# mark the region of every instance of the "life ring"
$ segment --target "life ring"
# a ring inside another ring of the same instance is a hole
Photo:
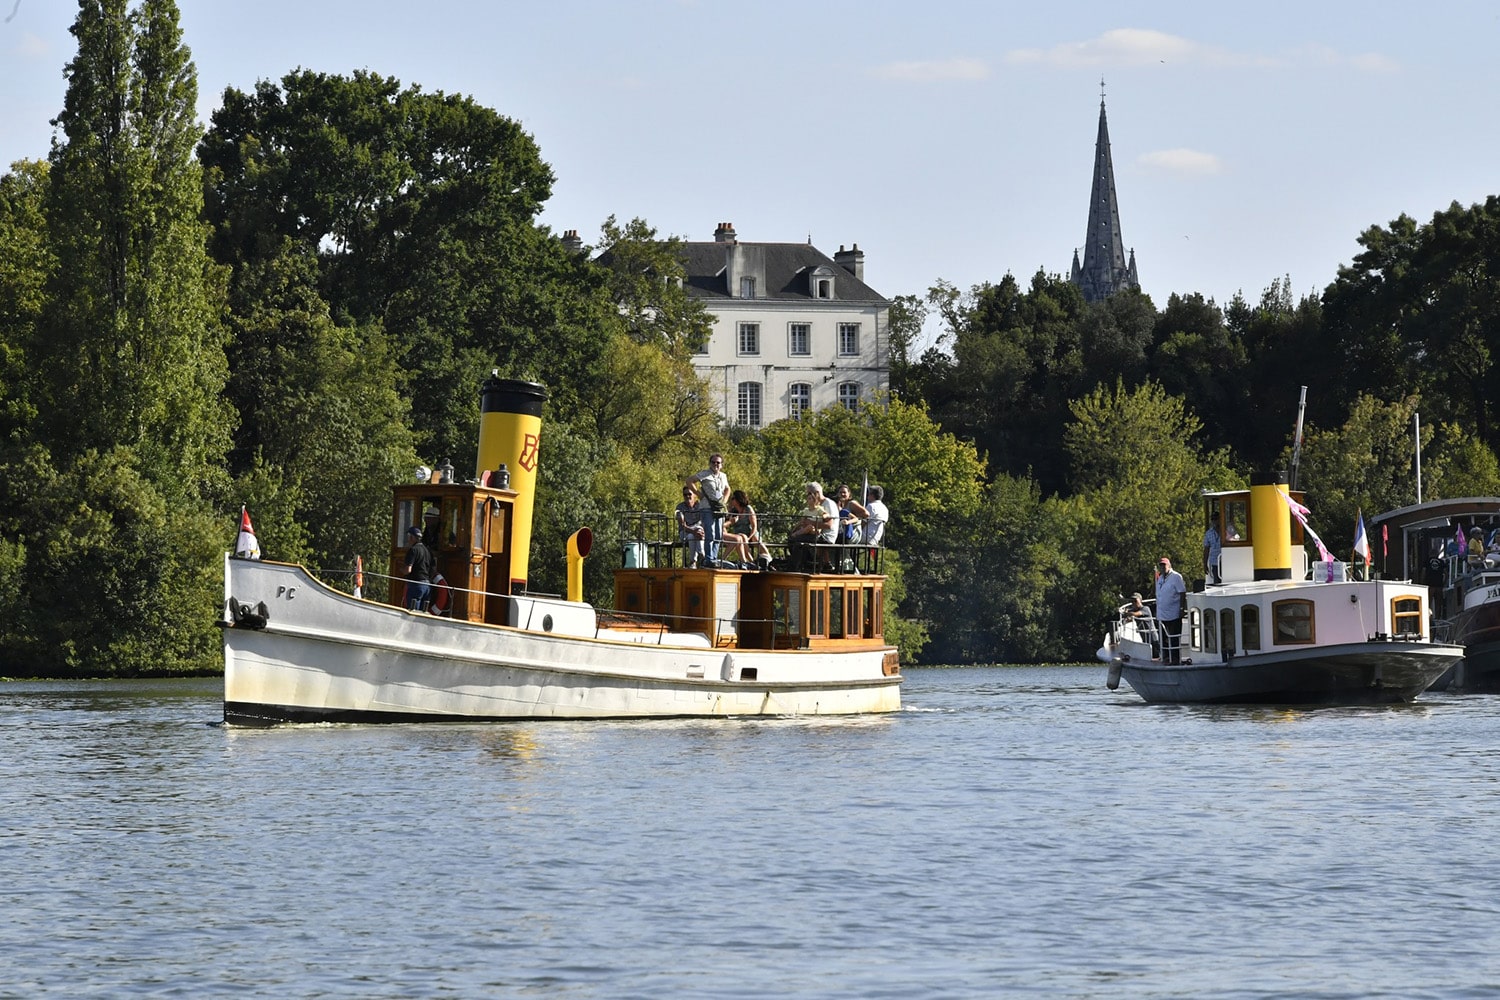
[[[431,592],[430,605],[434,613],[445,614],[449,611],[451,604],[452,592],[451,588],[442,574],[438,572],[430,582]]]

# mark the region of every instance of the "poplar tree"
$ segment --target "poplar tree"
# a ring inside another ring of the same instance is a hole
[[[55,263],[33,352],[40,442],[51,456],[34,470],[39,482],[28,512],[26,586],[30,622],[23,635],[6,637],[29,655],[34,673],[130,674],[212,666],[218,559],[226,540],[212,503],[223,494],[222,466],[231,419],[221,397],[226,368],[221,322],[223,274],[206,254],[201,175],[193,150],[202,132],[195,119],[196,71],[181,37],[176,6],[171,0],[144,0],[131,11],[124,0],[80,0],[73,28],[79,51],[65,69],[67,90],[51,152],[45,216]]]

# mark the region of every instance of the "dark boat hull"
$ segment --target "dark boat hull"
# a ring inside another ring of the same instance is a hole
[[[1130,659],[1121,663],[1121,675],[1143,699],[1150,703],[1225,704],[1354,705],[1403,703],[1413,700],[1463,657],[1461,647],[1423,642],[1355,642],[1303,650],[1239,656],[1225,663],[1169,665]]]

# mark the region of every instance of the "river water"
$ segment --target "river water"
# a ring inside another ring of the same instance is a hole
[[[1163,708],[1105,688],[1103,667],[914,669],[900,715],[881,718],[225,729],[217,680],[0,684],[0,997],[471,997],[1500,997],[1500,784],[1500,696],[1427,695],[1412,707],[1313,711]]]

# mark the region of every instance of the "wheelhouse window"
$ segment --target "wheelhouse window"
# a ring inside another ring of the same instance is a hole
[[[1246,651],[1257,650],[1261,648],[1259,617],[1259,606],[1246,604],[1242,606],[1240,614],[1241,628],[1241,648]]]
[[[860,325],[856,323],[840,323],[837,328],[838,340],[838,352],[840,356],[855,356],[859,354]]]
[[[857,410],[860,396],[860,384],[856,382],[841,382],[838,387],[838,397],[839,405],[850,410]]]
[[[811,385],[807,383],[792,383],[788,390],[788,415],[794,419],[799,419],[803,413],[811,409]]]
[[[760,354],[759,337],[759,323],[746,322],[738,324],[738,354],[744,356],[755,356]]]
[[[1221,529],[1221,541],[1228,543],[1248,543],[1248,501],[1240,499],[1227,499],[1224,504],[1224,517]]]
[[[1409,637],[1420,637],[1422,633],[1422,601],[1418,596],[1396,597],[1392,602],[1392,630],[1394,635]]]
[[[1306,600],[1282,600],[1272,604],[1273,632],[1273,645],[1311,644],[1315,641],[1315,623],[1313,602]]]
[[[762,387],[760,383],[754,382],[745,382],[738,385],[738,423],[745,426],[756,427],[761,426],[762,420],[761,402],[762,398]]]
[[[792,356],[809,356],[811,352],[810,344],[811,334],[811,325],[806,323],[790,323],[788,329],[788,353]]]

